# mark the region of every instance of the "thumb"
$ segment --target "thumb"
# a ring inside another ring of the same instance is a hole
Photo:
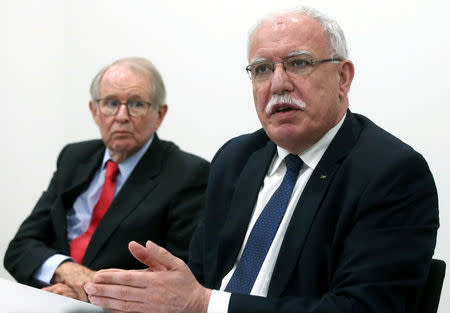
[[[178,262],[182,261],[171,254],[165,249],[161,247],[150,241],[147,242],[145,247],[133,241],[129,243],[129,249],[131,253],[137,260],[146,265],[149,266],[152,271],[165,271],[173,269],[177,266]]]
[[[128,246],[129,250],[131,253],[137,260],[146,265],[152,270],[157,271],[163,271],[167,270],[166,268],[156,261],[154,257],[152,256],[153,250],[152,252],[148,249],[145,247],[134,241],[131,241]]]

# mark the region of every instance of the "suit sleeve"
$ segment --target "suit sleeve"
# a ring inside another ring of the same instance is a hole
[[[230,300],[229,313],[245,312],[250,313],[284,313],[291,312],[314,313],[333,313],[338,312],[353,313],[399,313],[412,312],[416,309],[411,301],[418,288],[424,285],[435,245],[437,229],[439,225],[437,195],[433,178],[425,161],[419,154],[407,152],[395,161],[391,161],[386,167],[377,169],[373,178],[367,181],[351,216],[345,219],[345,233],[339,242],[334,242],[336,254],[328,258],[334,262],[330,264],[328,288],[314,297],[299,297],[294,294],[278,298],[270,298],[233,294]]]
[[[171,252],[187,262],[189,253],[188,251],[189,243],[201,217],[203,212],[205,191],[208,177],[209,163],[200,159],[195,159],[195,162],[189,166],[182,168],[185,173],[181,176],[180,187],[174,197],[171,201],[168,215],[166,247]]]
[[[53,175],[47,190],[42,195],[30,214],[20,226],[15,236],[10,243],[4,258],[4,266],[15,279],[21,283],[35,286],[39,286],[39,282],[35,281],[32,277],[33,273],[38,269],[41,264],[51,256],[61,252],[49,247],[55,236],[51,221],[51,217],[50,212],[57,197],[57,185],[58,169]],[[59,168],[66,148],[64,148],[58,157],[57,166]]]
[[[193,274],[196,278],[199,283],[203,285],[205,284],[204,275],[204,269],[203,264],[204,256],[203,252],[205,247],[202,245],[204,237],[204,223],[203,219],[202,219],[193,235],[189,248],[189,261],[188,265]]]
[[[205,233],[205,222],[207,219],[208,212],[206,211],[208,207],[213,206],[216,200],[215,197],[207,196],[215,193],[211,191],[211,182],[219,180],[222,180],[223,175],[217,173],[217,168],[216,163],[223,151],[229,144],[232,141],[230,140],[221,147],[216,153],[210,165],[207,179],[208,183],[206,189],[204,204],[204,212],[199,220],[198,225],[193,235],[189,245],[189,259],[188,266],[199,283],[206,286],[205,276],[204,274],[207,269],[205,266],[205,252],[206,248],[204,244],[206,236]]]

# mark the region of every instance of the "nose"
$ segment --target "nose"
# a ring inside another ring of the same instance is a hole
[[[284,94],[284,93],[293,91],[293,84],[291,81],[289,76],[285,70],[283,66],[283,64],[277,63],[279,64],[275,64],[274,71],[271,78],[271,90],[272,94]]]
[[[121,103],[121,104],[118,111],[116,115],[116,120],[121,122],[128,121],[130,117],[128,111],[127,104],[125,103]]]

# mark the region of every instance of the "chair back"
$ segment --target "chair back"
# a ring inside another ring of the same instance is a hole
[[[444,278],[445,274],[446,265],[444,261],[436,259],[432,259],[431,265],[426,284],[423,289],[419,303],[419,313],[437,313]]]

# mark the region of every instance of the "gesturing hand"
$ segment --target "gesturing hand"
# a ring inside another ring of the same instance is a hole
[[[168,251],[148,240],[145,247],[133,241],[129,245],[129,249],[135,258],[149,267],[149,270],[143,271],[118,270],[116,269],[102,270],[96,273],[93,282],[86,284],[85,289],[91,303],[101,306],[113,312],[165,312],[202,313],[207,311],[211,290],[205,288],[198,283],[190,270],[184,262],[172,255]]]

